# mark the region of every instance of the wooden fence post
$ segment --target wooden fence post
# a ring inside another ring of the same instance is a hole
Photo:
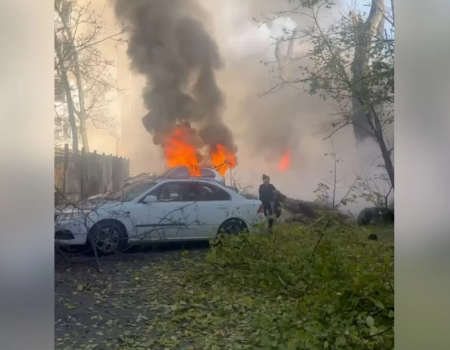
[[[69,155],[69,145],[66,143],[64,146],[64,159],[63,178],[63,184],[62,188],[63,196],[65,196],[66,192],[66,178],[68,169]]]
[[[96,177],[94,177],[94,180],[98,181],[97,182],[95,185],[95,192],[97,192],[90,195],[96,195],[100,193],[101,193],[101,185],[100,181],[101,177],[101,173],[100,164],[97,152],[95,149],[93,152],[93,162],[92,160],[93,166],[92,164],[93,174],[94,172],[96,173]],[[96,168],[96,172],[95,170]]]
[[[101,170],[101,187],[103,187],[99,190],[104,191],[100,193],[106,193],[107,191],[107,183],[105,183],[106,164],[106,158],[105,153],[102,153],[101,158]]]
[[[86,170],[86,153],[84,147],[83,147],[81,151],[80,160],[80,195],[81,199],[85,199],[86,193],[86,178],[85,174]]]
[[[123,187],[130,174],[130,159],[112,155],[98,154],[96,150],[91,153],[87,152],[82,147],[77,155],[69,151],[69,144],[64,144],[64,154],[55,155],[55,169],[60,169],[55,174],[55,184],[58,188],[58,191],[55,190],[55,195],[69,196],[73,200],[84,200],[89,196],[107,192],[111,190],[118,190]],[[55,203],[59,202],[57,196],[55,196]]]

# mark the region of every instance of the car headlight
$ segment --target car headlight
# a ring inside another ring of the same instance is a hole
[[[60,221],[66,221],[83,218],[85,215],[85,213],[81,212],[75,212],[71,213],[62,213],[57,215],[57,220]]]

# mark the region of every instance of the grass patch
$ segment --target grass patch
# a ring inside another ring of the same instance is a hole
[[[205,261],[193,262],[186,256],[186,290],[179,294],[172,321],[176,321],[182,327],[186,327],[186,334],[194,338],[199,349],[277,349],[281,350],[312,349],[393,349],[394,288],[393,283],[393,226],[366,229],[347,227],[331,227],[317,244],[322,234],[319,227],[308,231],[305,227],[291,228],[282,225],[273,235],[261,236],[222,237],[219,247],[212,248]],[[375,230],[379,241],[368,241],[367,236]]]

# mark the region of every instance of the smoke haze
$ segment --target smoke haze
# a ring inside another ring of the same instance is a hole
[[[231,132],[222,120],[224,106],[224,95],[217,85],[215,75],[223,66],[218,47],[208,32],[204,24],[209,19],[195,1],[187,0],[151,0],[117,0],[115,8],[117,17],[130,29],[128,52],[132,68],[145,77],[147,83],[143,95],[144,105],[149,111],[142,120],[145,127],[153,136],[153,143],[159,146],[178,122],[186,122],[199,128],[191,130],[190,143],[200,148],[204,145],[214,148],[219,143],[234,153],[237,151]]]
[[[240,0],[155,1],[116,0],[118,8],[121,3],[123,7],[119,12],[121,18],[131,18],[140,14],[127,12],[125,8],[137,3],[160,4],[163,8],[154,13],[155,18],[168,17],[167,28],[174,28],[174,21],[179,19],[183,11],[197,19],[205,20],[205,28],[217,45],[218,50],[212,50],[206,61],[213,71],[218,67],[216,84],[223,93],[221,98],[213,99],[214,104],[203,104],[203,108],[224,112],[213,114],[212,118],[226,126],[220,130],[231,130],[230,139],[238,148],[238,166],[233,177],[243,185],[259,185],[263,173],[268,174],[277,188],[291,197],[309,200],[315,198],[314,191],[319,183],[327,179],[334,165],[331,159],[323,155],[332,151],[331,140],[323,140],[331,131],[329,126],[337,109],[336,105],[302,93],[293,88],[258,97],[278,83],[277,78],[278,73],[272,70],[272,65],[266,67],[261,61],[275,62],[275,47],[271,38],[283,36],[283,27],[297,26],[304,27],[309,24],[306,16],[296,15],[281,17],[269,25],[258,26],[251,18],[262,19],[262,15],[270,16],[274,11],[283,11],[289,8],[288,1],[264,0]],[[158,170],[159,154],[152,145],[151,138],[140,132],[138,136],[129,138],[130,145],[136,145],[129,154],[134,173]],[[355,145],[353,131],[349,128],[337,133],[333,138],[334,148],[339,158],[344,160],[338,170],[341,178],[347,174],[351,177],[357,171]],[[292,149],[292,166],[287,172],[277,171],[277,164],[286,148]],[[134,105],[129,121],[135,130],[141,128],[142,106]],[[298,41],[293,47],[294,55],[299,56],[309,48]],[[139,46],[136,41],[136,55],[145,54],[149,44]],[[142,73],[148,77],[149,67],[143,64]],[[191,53],[193,60],[202,60],[196,53]],[[136,78],[138,88],[142,78]],[[149,116],[149,120],[156,123],[155,119]],[[179,8],[173,8],[173,4],[179,4]],[[162,71],[151,74],[166,74]],[[281,54],[287,50],[281,47]],[[123,142],[128,143],[124,135]],[[372,144],[367,149],[374,149]],[[329,12],[330,16],[338,14]],[[299,67],[293,66],[292,71]],[[144,99],[150,95],[146,93]]]
[[[330,114],[336,113],[336,106],[312,96],[302,94],[295,87],[258,97],[279,83],[276,64],[263,65],[260,61],[275,62],[274,38],[283,36],[283,28],[305,27],[309,24],[308,17],[300,15],[284,16],[267,25],[258,26],[251,18],[262,20],[275,12],[289,9],[288,1],[251,1],[241,2],[233,0],[223,3],[202,1],[203,6],[209,11],[216,24],[214,33],[226,64],[225,69],[220,73],[218,81],[227,98],[227,110],[224,119],[232,129],[239,151],[239,165],[234,178],[245,184],[251,183],[256,186],[260,183],[262,173],[270,175],[273,183],[282,191],[290,196],[311,199],[315,197],[314,191],[318,183],[327,177],[333,165],[330,159],[323,155],[331,151],[331,141],[322,141],[331,130],[327,126],[333,119]],[[341,158],[347,157],[342,169],[344,173],[353,171],[354,143],[351,129],[343,132],[338,140],[334,140],[336,150]],[[292,163],[289,171],[281,172],[277,170],[278,162],[287,148],[292,149]],[[300,42],[296,42],[293,49],[295,55],[300,56],[309,48]],[[281,54],[286,52],[286,46],[280,46]],[[293,66],[290,70],[295,72],[297,67]]]

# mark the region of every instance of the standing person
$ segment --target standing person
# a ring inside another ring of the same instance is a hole
[[[270,183],[270,179],[268,175],[263,174],[262,178],[263,182],[259,188],[259,198],[263,205],[264,210],[264,214],[266,217],[269,216],[268,225],[270,231],[272,228],[274,219],[271,217],[274,213],[275,192],[276,190],[275,186]]]

